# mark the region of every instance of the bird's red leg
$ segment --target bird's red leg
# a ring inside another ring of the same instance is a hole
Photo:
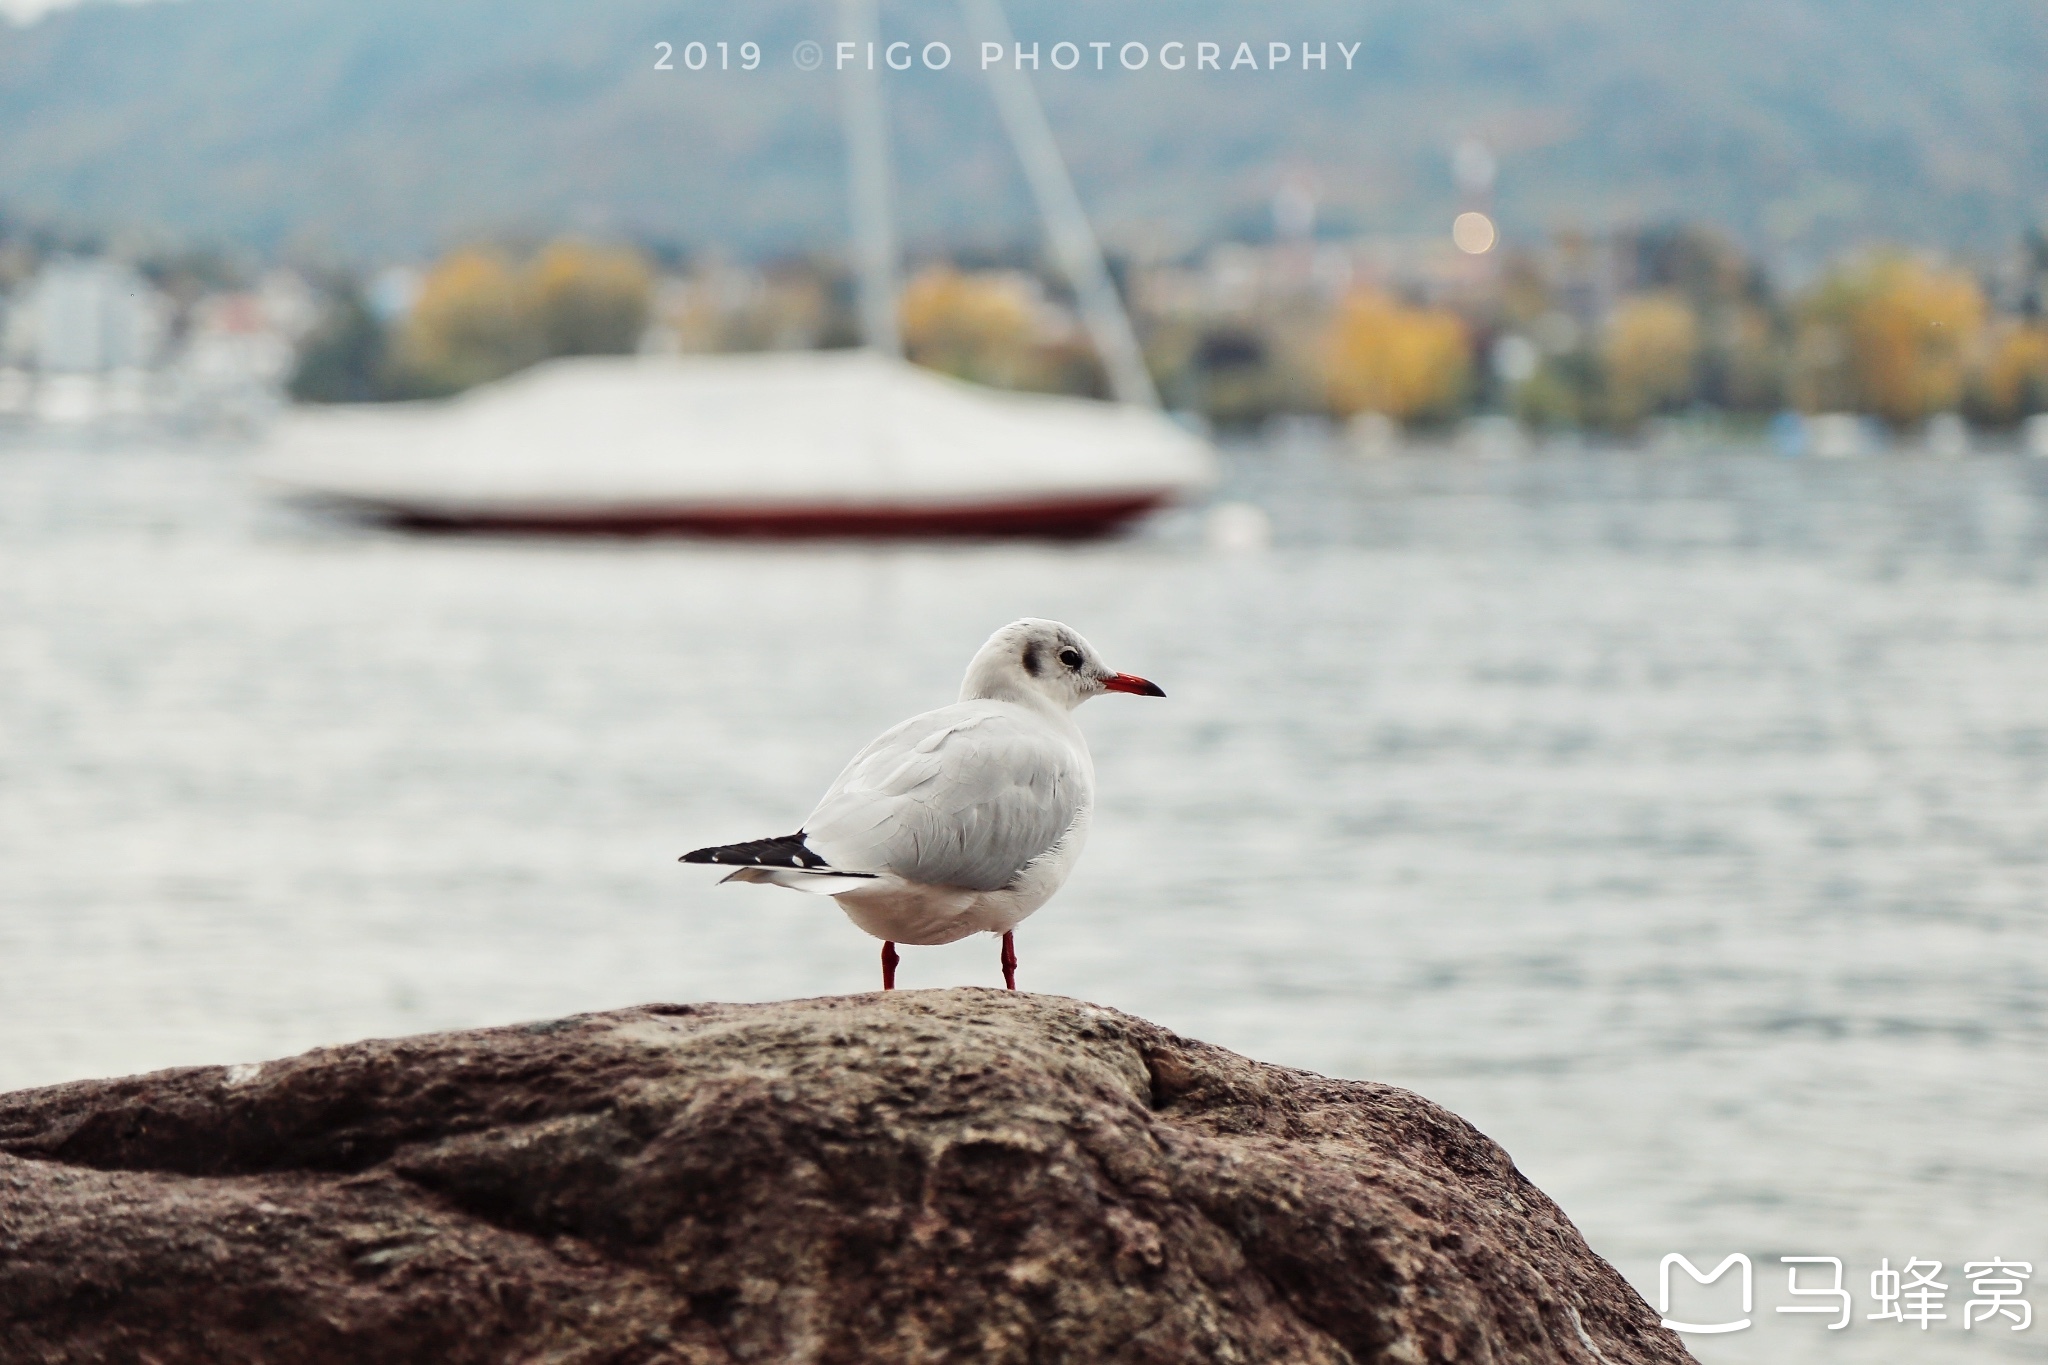
[[[884,991],[895,989],[895,974],[899,961],[894,941],[884,941],[881,954]]]
[[[1018,962],[1014,944],[1013,931],[1005,931],[1002,937],[1001,964],[1007,989],[1013,990],[1017,989],[1015,975]]]

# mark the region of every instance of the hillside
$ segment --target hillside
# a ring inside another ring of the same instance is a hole
[[[1225,0],[1105,0],[1082,11],[1047,0],[1012,0],[1011,21],[1024,41],[1171,41],[1330,42],[1333,71],[1120,72],[1041,72],[1038,83],[1089,204],[1112,237],[1171,245],[1223,232],[1265,231],[1267,202],[1282,173],[1308,175],[1320,188],[1324,230],[1436,230],[1457,202],[1445,151],[1459,135],[1480,134],[1501,150],[1499,209],[1508,232],[1678,217],[1719,222],[1762,248],[1819,249],[1873,234],[1970,246],[2008,241],[2048,205],[2048,20],[2039,0],[1985,0],[1932,17],[1909,0],[1470,1],[1456,6],[1305,0],[1272,17]],[[800,72],[790,58],[799,38],[833,39],[833,5],[766,0],[746,8],[655,0],[435,0],[187,0],[66,10],[0,36],[0,207],[91,226],[155,226],[269,247],[294,242],[357,255],[415,251],[478,231],[600,229],[762,251],[836,244],[842,225],[837,89],[830,70]],[[948,42],[958,55],[950,70],[890,76],[905,219],[913,241],[1002,244],[1030,231],[1029,211],[952,4],[895,2],[883,5],[884,38]],[[653,71],[656,41],[759,41],[766,55],[759,71]],[[1336,42],[1361,42],[1354,72],[1343,72]]]

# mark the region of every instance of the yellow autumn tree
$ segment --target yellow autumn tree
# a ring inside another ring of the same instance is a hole
[[[554,356],[630,353],[637,348],[647,322],[652,285],[651,273],[639,253],[628,249],[599,247],[575,241],[558,241],[547,246],[525,269],[525,281],[544,353]]]
[[[625,353],[636,349],[646,322],[651,290],[651,276],[637,252],[564,241],[553,243],[525,263],[515,262],[500,250],[467,246],[447,254],[431,268],[395,344],[394,357],[400,388],[421,395],[450,393],[509,374],[550,356]]]
[[[1024,278],[1006,272],[966,273],[944,265],[921,271],[904,289],[900,303],[900,323],[907,355],[916,363],[969,380],[1009,387],[1026,386],[1033,377],[1037,326],[1032,288]]]
[[[409,390],[427,394],[452,392],[510,373],[541,358],[542,352],[516,267],[499,251],[469,246],[446,255],[427,273],[395,347],[396,361]]]
[[[1980,386],[1988,416],[1997,421],[2010,422],[2035,412],[2048,411],[2048,327],[2037,324],[2008,324],[1992,339],[1983,367]]]
[[[1464,396],[1470,375],[1469,343],[1462,319],[1447,310],[1411,307],[1376,291],[1358,291],[1345,298],[1325,339],[1323,359],[1330,402],[1339,414],[1347,416],[1366,411],[1382,413],[1404,422],[1448,415]]]
[[[1621,301],[1609,318],[1602,342],[1604,388],[1609,419],[1620,427],[1633,426],[1645,416],[1688,400],[1693,394],[1700,332],[1695,314],[1684,298],[1672,292],[1633,295]]]
[[[1803,405],[1811,408],[1853,407],[1878,414],[1899,426],[1957,407],[1963,397],[1973,362],[1980,350],[1987,311],[1982,292],[1970,274],[1896,254],[1871,257],[1831,274],[1808,298],[1802,311],[1797,388]]]

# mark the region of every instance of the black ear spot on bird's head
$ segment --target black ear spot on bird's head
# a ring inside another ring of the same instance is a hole
[[[1031,641],[1026,643],[1022,657],[1022,664],[1027,674],[1037,678],[1043,671],[1043,661],[1038,641]]]

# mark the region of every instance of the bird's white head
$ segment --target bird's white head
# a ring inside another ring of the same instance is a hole
[[[1027,617],[998,629],[977,653],[967,669],[960,700],[992,699],[1026,703],[1051,703],[1060,710],[1070,710],[1090,698],[1110,691],[1164,697],[1160,687],[1141,677],[1111,670],[1080,634],[1059,622]]]

